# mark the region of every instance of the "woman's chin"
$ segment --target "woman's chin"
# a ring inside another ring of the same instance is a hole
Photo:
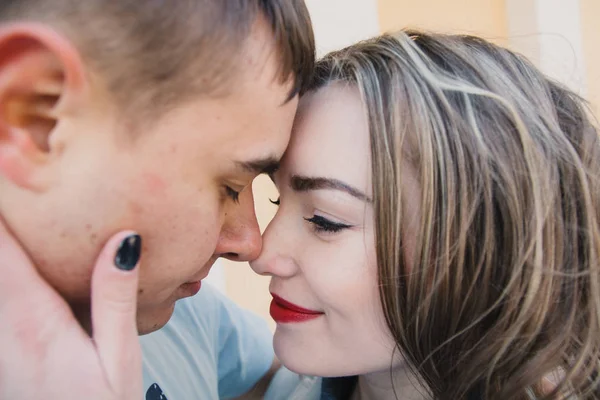
[[[332,354],[325,354],[328,352],[317,349],[319,347],[317,343],[302,343],[302,341],[294,340],[276,332],[273,343],[276,356],[285,367],[296,374],[303,375],[325,377],[335,377],[348,375],[342,366],[338,365],[332,365],[329,363],[340,359]]]
[[[315,358],[311,358],[309,352],[299,343],[294,344],[286,341],[284,337],[276,332],[273,339],[274,350],[277,357],[284,366],[291,371],[300,375],[319,375],[317,372],[318,368],[315,362]]]

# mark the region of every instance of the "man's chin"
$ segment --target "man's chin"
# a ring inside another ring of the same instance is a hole
[[[196,295],[199,291],[201,287],[201,281],[184,283],[176,289],[169,300],[159,306],[156,305],[152,308],[144,306],[138,303],[138,319],[137,317],[138,331],[139,335],[143,335],[151,333],[160,329],[166,325],[170,319],[174,311],[175,303],[182,299]]]
[[[193,296],[197,294],[200,290],[202,285],[201,281],[198,281],[194,282],[189,282],[182,285],[178,288],[177,293],[177,297],[180,299]]]
[[[170,305],[163,308],[144,311],[138,310],[137,324],[138,328],[138,334],[141,336],[157,331],[165,326],[171,318],[174,311],[175,301],[173,301]]]
[[[164,305],[161,307],[153,307],[152,310],[146,309],[141,311],[138,304],[137,317],[138,334],[143,335],[151,333],[160,329],[166,325],[170,319],[174,311],[175,301],[173,301],[168,305]],[[92,332],[90,307],[89,303],[80,303],[70,304],[74,315],[84,330],[91,336]]]

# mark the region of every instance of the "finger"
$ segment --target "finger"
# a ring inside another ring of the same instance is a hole
[[[92,277],[92,286],[91,303],[93,336],[101,361],[110,384],[118,394],[123,395],[122,390],[136,390],[137,380],[141,389],[141,366],[136,317],[138,277],[138,266],[141,253],[141,238],[133,232],[121,232],[108,241],[97,260]]]
[[[38,300],[43,301],[51,296],[57,297],[54,291],[41,277],[29,257],[17,241],[8,230],[3,221],[0,218],[0,269],[2,272],[0,275],[0,310],[10,304],[19,305],[24,298],[29,302]]]

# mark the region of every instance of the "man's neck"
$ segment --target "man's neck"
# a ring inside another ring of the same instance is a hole
[[[405,364],[392,369],[359,376],[357,386],[350,400],[427,400],[426,391],[420,384],[417,378]]]

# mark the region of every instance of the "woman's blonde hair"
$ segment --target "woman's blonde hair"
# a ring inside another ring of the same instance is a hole
[[[335,81],[358,86],[368,117],[371,143],[376,239],[381,299],[388,325],[403,355],[435,399],[486,399],[599,398],[600,347],[600,139],[583,100],[569,90],[546,77],[521,56],[477,37],[405,31],[392,35],[384,35],[331,54],[318,62],[316,76],[309,90],[317,90]],[[406,233],[406,197],[419,196],[418,229]],[[419,181],[420,193],[405,193],[402,180],[407,161]],[[403,248],[409,235],[416,245],[409,253]],[[544,390],[541,383],[553,373],[555,382]]]

